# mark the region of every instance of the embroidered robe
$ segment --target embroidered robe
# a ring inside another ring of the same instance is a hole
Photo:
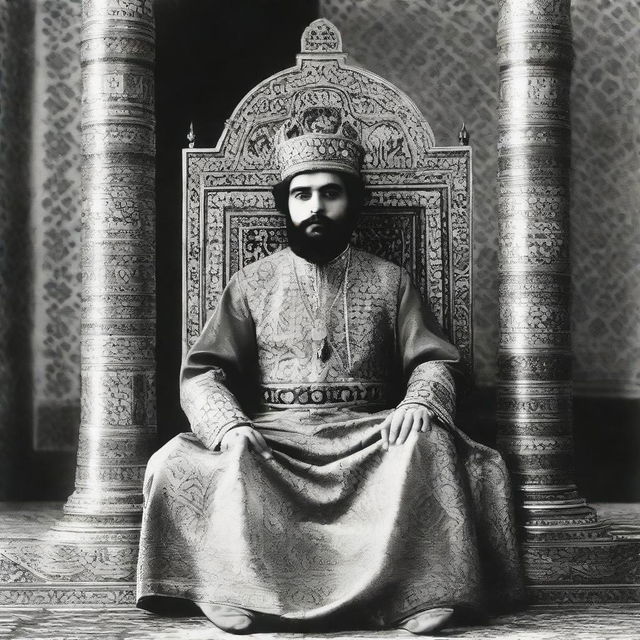
[[[286,249],[247,266],[232,277],[216,309],[184,361],[181,376],[181,401],[193,430],[169,442],[149,460],[144,489],[145,500],[138,572],[138,605],[154,609],[161,597],[238,606],[291,620],[324,622],[354,615],[364,627],[385,628],[422,609],[445,606],[476,610],[508,606],[522,598],[521,571],[514,531],[508,473],[498,453],[469,439],[454,426],[455,388],[451,372],[459,353],[447,340],[405,271],[390,262],[351,247],[329,264],[317,267]],[[431,432],[411,436],[405,444],[382,449],[378,426],[396,405],[423,404],[435,417]],[[220,441],[230,428],[249,423],[261,432],[274,454],[269,461],[243,446],[220,452]],[[311,327],[326,327],[326,344],[320,345],[319,336]]]

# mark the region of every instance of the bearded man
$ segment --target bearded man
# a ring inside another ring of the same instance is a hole
[[[449,343],[403,268],[349,245],[363,199],[363,186],[359,171],[363,152],[352,124],[334,110],[315,107],[281,128],[275,147],[283,181],[274,188],[275,205],[286,216],[289,247],[241,269],[229,281],[214,312],[185,359],[181,374],[181,398],[194,433],[178,435],[151,458],[147,469],[138,579],[138,605],[156,611],[177,600],[195,603],[215,625],[229,632],[244,633],[274,626],[388,628],[401,627],[418,634],[433,631],[457,617],[520,601],[522,585],[506,469],[498,453],[470,440],[454,426],[455,392],[452,370],[458,360],[457,350]]]

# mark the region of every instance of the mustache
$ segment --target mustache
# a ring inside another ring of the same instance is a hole
[[[312,216],[306,219],[299,224],[298,227],[301,230],[305,230],[310,226],[314,224],[318,224],[322,226],[329,227],[335,226],[334,225],[333,221],[325,216],[316,214],[313,214]]]

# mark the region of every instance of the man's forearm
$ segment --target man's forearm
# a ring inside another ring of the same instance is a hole
[[[224,385],[224,374],[218,369],[212,369],[189,379],[183,381],[181,387],[181,402],[183,409],[189,420],[193,432],[207,448],[213,450],[218,447],[223,436],[232,428],[251,423],[240,407],[236,399],[229,389]]]
[[[433,361],[418,365],[412,373],[409,379],[405,396],[398,406],[413,404],[419,404],[428,408],[443,425],[453,425],[455,417],[456,398],[455,385],[453,378],[446,364],[439,361]]]

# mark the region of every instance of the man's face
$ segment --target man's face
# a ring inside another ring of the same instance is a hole
[[[319,241],[329,236],[335,228],[343,227],[349,215],[348,210],[348,200],[345,185],[341,177],[333,172],[325,171],[297,174],[291,181],[289,188],[288,206],[292,224],[310,241]]]

